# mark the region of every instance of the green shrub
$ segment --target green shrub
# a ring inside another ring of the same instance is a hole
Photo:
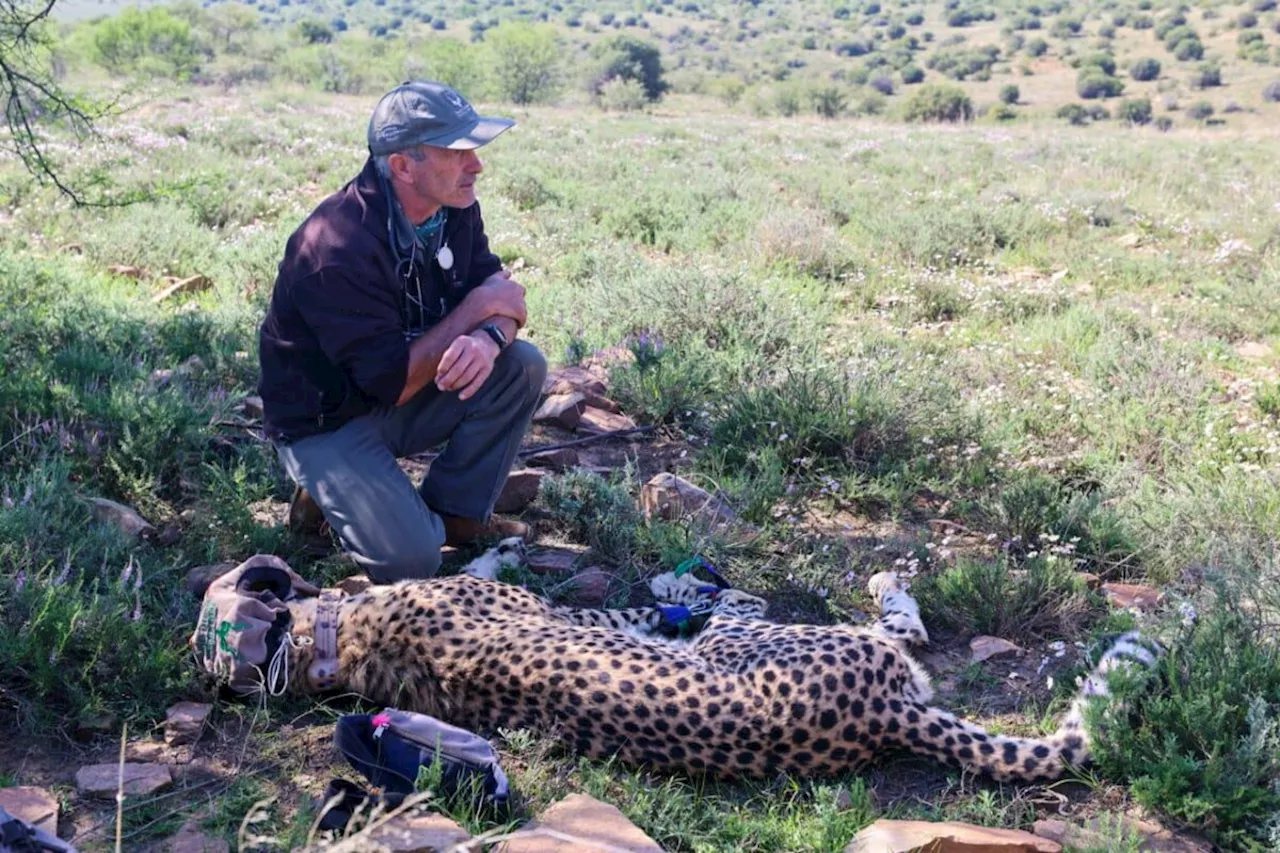
[[[1048,42],[1041,38],[1036,38],[1028,41],[1025,47],[1025,51],[1027,55],[1034,58],[1044,55],[1048,50]]]
[[[998,103],[991,108],[987,114],[990,119],[1001,122],[1013,120],[1017,118],[1018,112],[1012,105],[1005,103]]]
[[[1280,103],[1280,80],[1275,80],[1267,85],[1262,92],[1263,100],[1276,103]]]
[[[1123,100],[1118,107],[1116,113],[1117,119],[1125,122],[1133,126],[1144,125],[1151,122],[1153,114],[1151,101],[1147,97]]]
[[[921,83],[925,79],[925,74],[924,70],[914,65],[907,65],[902,68],[901,72],[902,80],[905,85],[913,85]]]
[[[1204,54],[1204,45],[1196,38],[1188,38],[1178,43],[1173,50],[1176,59],[1180,61],[1189,61],[1202,59]]]
[[[92,41],[95,61],[114,73],[173,77],[186,80],[193,74],[203,56],[189,23],[175,16],[165,7],[153,7],[143,10],[131,6],[117,15],[95,25]]]
[[[1056,112],[1055,117],[1066,120],[1069,124],[1080,126],[1087,124],[1087,120],[1089,116],[1088,112],[1083,105],[1072,103],[1061,106]]]
[[[486,32],[484,42],[490,57],[490,69],[497,97],[518,105],[552,102],[559,93],[562,83],[561,67],[563,48],[558,32],[551,25],[537,25],[508,21]]]
[[[811,87],[808,92],[808,99],[813,110],[817,114],[825,118],[836,118],[844,112],[848,104],[847,95],[840,87],[833,85],[824,85]]]
[[[1090,67],[1081,69],[1077,82],[1077,94],[1082,98],[1087,100],[1119,96],[1124,90],[1124,83],[1117,78],[1107,75],[1097,68]]]
[[[973,116],[972,102],[967,94],[958,87],[936,84],[926,84],[915,90],[907,100],[904,111],[904,119],[913,122],[951,122],[970,121]]]
[[[635,502],[622,483],[612,483],[593,471],[574,470],[564,474],[545,478],[540,487],[538,502],[553,523],[574,541],[586,542],[599,557],[617,563],[625,562],[632,554],[637,542],[639,517]]]
[[[1205,121],[1214,115],[1215,111],[1213,106],[1210,102],[1202,100],[1192,104],[1187,111],[1188,117],[1196,121]]]
[[[1158,78],[1161,71],[1161,66],[1158,60],[1150,58],[1144,58],[1136,61],[1131,65],[1129,71],[1131,78],[1137,81],[1150,81]]]
[[[1217,65],[1212,63],[1206,63],[1194,71],[1188,81],[1191,88],[1202,89],[1222,86],[1221,68]]]
[[[1003,104],[1010,105],[1016,105],[1020,98],[1020,91],[1018,86],[1014,84],[1007,84],[1000,89],[999,95],[999,99]]]
[[[599,95],[605,85],[612,80],[632,80],[639,83],[647,100],[656,102],[669,88],[669,84],[664,80],[660,49],[656,45],[630,35],[616,35],[592,45],[591,55],[595,66],[589,76],[588,87],[593,94]]]

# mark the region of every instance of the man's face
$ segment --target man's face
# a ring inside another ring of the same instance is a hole
[[[420,209],[441,207],[467,208],[476,202],[475,183],[484,165],[475,151],[422,146],[404,155],[402,169],[392,168],[401,178],[397,183],[397,193],[407,212],[410,207]]]

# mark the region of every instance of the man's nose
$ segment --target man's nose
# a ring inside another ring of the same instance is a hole
[[[468,156],[465,164],[465,168],[468,173],[477,174],[483,171],[483,162],[473,149]]]

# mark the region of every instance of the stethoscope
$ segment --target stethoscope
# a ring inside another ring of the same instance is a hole
[[[419,241],[414,238],[408,258],[401,258],[397,265],[397,276],[403,282],[408,314],[416,309],[418,324],[406,323],[405,335],[409,340],[418,337],[428,328],[428,311],[422,287],[422,280],[418,263]],[[446,290],[456,285],[456,274],[452,273],[455,258],[444,236],[445,227],[443,225],[436,239],[438,244],[434,253],[434,259],[446,280]],[[439,298],[439,313],[434,320],[444,317],[448,310],[446,295],[442,293]]]

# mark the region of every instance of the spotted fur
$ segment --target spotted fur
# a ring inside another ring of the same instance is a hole
[[[470,729],[529,728],[552,734],[580,753],[597,758],[616,756],[630,763],[730,777],[767,777],[782,772],[812,777],[844,771],[896,746],[1002,780],[1050,781],[1088,758],[1088,739],[1081,720],[1085,703],[1106,693],[1106,672],[1133,662],[1151,663],[1151,653],[1129,634],[1106,655],[1054,735],[1041,739],[997,736],[928,703],[932,694],[927,675],[908,651],[928,639],[915,602],[892,574],[876,575],[869,586],[883,613],[872,627],[787,625],[763,622],[764,600],[732,590],[717,592],[706,627],[690,641],[674,645],[644,634],[663,623],[660,609],[596,610],[557,607],[522,588],[464,575],[378,587],[343,600],[338,637],[340,683],[376,702],[428,713]],[[697,585],[668,578],[654,588],[662,601],[683,604],[697,600]],[[312,648],[302,643],[293,652],[291,687],[304,692]],[[296,633],[309,633],[315,605],[306,601],[293,604]]]

